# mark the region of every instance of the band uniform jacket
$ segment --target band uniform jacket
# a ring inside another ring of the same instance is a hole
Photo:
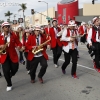
[[[34,53],[33,55],[32,51],[34,48],[35,46],[36,48],[36,36],[32,34],[33,35],[30,35],[26,44],[26,49],[29,50],[27,59],[30,61],[34,58]],[[43,49],[44,50],[40,52],[42,53],[46,60],[48,60],[48,55],[46,53],[46,49],[44,45]],[[46,40],[45,38],[44,40],[44,36],[41,36],[40,39],[40,44],[44,43]]]
[[[17,63],[19,60],[18,61],[18,56],[16,50],[15,49],[15,45],[16,43],[18,47],[19,45],[20,49],[22,45],[21,43],[18,39],[16,35],[14,33],[10,33],[10,41],[9,46],[7,46],[6,50],[6,54],[0,54],[0,62],[1,64],[4,63],[8,55],[9,55],[10,58],[13,63]],[[5,43],[4,36],[2,35],[0,35],[0,45],[4,45]]]
[[[50,28],[50,31],[49,33],[51,38],[51,48],[55,48],[58,43],[58,46],[62,47],[62,42],[60,40],[61,37],[57,37],[56,33],[55,33],[54,27]],[[61,30],[58,26],[57,29],[59,33]],[[56,38],[57,37],[57,38]]]

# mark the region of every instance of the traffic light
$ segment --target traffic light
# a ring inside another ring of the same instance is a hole
[[[48,20],[48,23],[50,23],[50,20]]]
[[[23,18],[18,18],[18,22],[20,23],[23,23]]]
[[[35,13],[33,8],[32,10],[31,8],[31,14],[33,15]]]
[[[96,0],[92,0],[92,4],[96,3],[94,1]]]

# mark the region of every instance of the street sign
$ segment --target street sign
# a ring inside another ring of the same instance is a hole
[[[23,23],[23,18],[18,18],[18,22],[20,23]]]
[[[17,24],[17,20],[13,20],[13,24]]]
[[[52,20],[52,18],[48,17],[45,18],[48,20]]]

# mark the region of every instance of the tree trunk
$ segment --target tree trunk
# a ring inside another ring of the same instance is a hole
[[[10,22],[10,15],[9,17],[9,24]]]
[[[25,23],[25,19],[24,10],[23,11],[23,16],[24,28],[26,27]]]

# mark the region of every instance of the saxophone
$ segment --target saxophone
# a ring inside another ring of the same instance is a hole
[[[49,42],[51,41],[51,37],[50,39],[43,43],[38,46],[32,50],[32,53],[35,54],[39,53],[39,52],[43,51],[43,46],[44,46]]]
[[[6,48],[4,49],[0,49],[0,54],[6,54]],[[10,43],[10,37],[7,38],[7,44],[6,42],[5,47],[7,47]]]
[[[6,50],[5,49],[7,48],[3,49],[0,49],[0,54],[6,54]],[[8,47],[6,46],[10,43],[9,42],[5,44],[6,47]]]

